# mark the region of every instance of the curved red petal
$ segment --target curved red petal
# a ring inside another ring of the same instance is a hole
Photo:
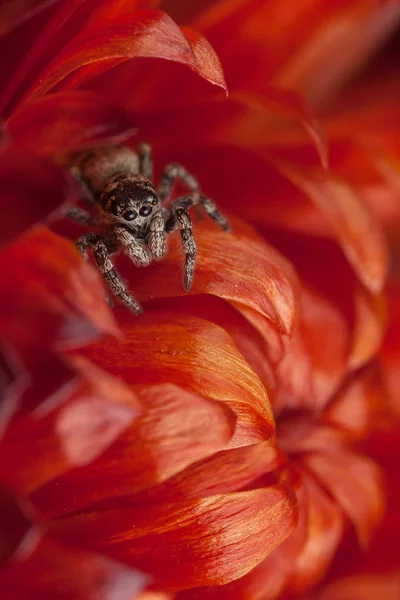
[[[212,294],[223,298],[238,307],[250,308],[271,320],[280,329],[285,332],[291,332],[295,309],[295,298],[290,279],[291,273],[286,273],[280,262],[278,253],[265,243],[251,236],[251,228],[244,229],[240,222],[232,219],[231,224],[234,233],[228,235],[205,221],[196,223],[194,230],[198,250],[195,275],[190,294]],[[121,270],[134,284],[134,292],[140,299],[144,300],[162,297],[186,295],[176,269],[181,261],[181,250],[178,236],[174,234],[174,242],[164,260],[158,264],[153,264],[150,268],[139,270],[132,265],[131,261],[125,260]]]
[[[297,594],[304,593],[322,579],[330,566],[342,538],[344,521],[342,512],[335,502],[311,478],[302,472],[302,479],[306,492],[306,497],[301,509],[306,512],[306,534],[303,545],[293,560],[287,588]],[[284,546],[280,551],[284,552]],[[297,536],[295,531],[293,536]]]
[[[0,465],[1,478],[15,489],[26,495],[46,482],[74,468],[90,463],[100,455],[131,426],[142,410],[141,404],[136,394],[121,381],[115,378],[81,358],[67,361],[76,369],[72,373],[76,377],[64,384],[64,389],[56,389],[58,406],[54,406],[55,398],[45,399],[32,415],[20,414],[9,426],[1,442]],[[47,372],[50,382],[55,374]],[[53,365],[47,361],[46,364],[50,369]],[[49,406],[42,408],[46,400]],[[12,454],[13,458],[12,464],[9,459]],[[55,383],[59,386],[59,378]],[[35,372],[32,377],[35,382]]]
[[[44,228],[37,228],[6,249],[0,257],[0,269],[3,275],[0,284],[0,325],[3,335],[11,341],[16,347],[33,348],[58,345],[79,345],[95,338],[100,333],[118,334],[113,316],[105,301],[103,284],[100,277],[92,267],[84,262],[70,242],[52,233]]]
[[[131,15],[109,21],[100,29],[90,25],[79,33],[64,50],[59,53],[41,75],[39,80],[33,85],[27,96],[31,99],[44,94],[68,76],[81,69],[69,82],[69,85],[77,85],[86,79],[128,59],[138,57],[152,57],[175,61],[189,66],[207,79],[210,72],[210,54],[214,63],[218,65],[218,60],[209,46],[203,70],[202,59],[204,59],[204,45],[200,46],[197,41],[196,46],[201,47],[201,52],[194,52],[190,43],[177,25],[162,11],[137,11]],[[217,78],[213,83],[224,86],[224,82]],[[211,74],[216,75],[215,67]]]
[[[288,408],[321,411],[339,385],[345,372],[349,338],[348,328],[344,318],[332,303],[311,288],[304,286],[301,291],[298,327],[293,336],[288,340],[285,353],[277,368],[278,382],[277,398],[274,402],[280,410],[285,406]],[[330,342],[328,347],[325,342],[328,336]]]
[[[252,445],[220,451],[210,457],[195,463],[158,486],[149,489],[135,498],[135,502],[147,503],[156,501],[160,499],[171,501],[178,499],[191,499],[198,498],[236,491],[244,488],[265,474],[273,471],[286,463],[286,457],[270,442],[262,442]]]
[[[23,555],[10,562],[0,572],[0,585],[4,593],[16,600],[36,597],[42,600],[87,600],[92,597],[101,600],[134,600],[146,586],[149,581],[148,577],[137,571],[96,554],[83,552],[82,550],[63,547],[46,536],[40,540],[35,549],[28,555]]]
[[[302,457],[301,462],[313,473],[336,500],[355,527],[359,541],[362,546],[368,545],[371,535],[381,519],[383,510],[382,477],[381,471],[375,463],[366,457],[349,452],[321,452]]]
[[[234,447],[264,441],[274,435],[274,420],[266,392],[260,381],[238,350],[231,337],[221,327],[202,319],[187,315],[179,315],[174,311],[153,311],[148,308],[139,320],[123,311],[116,313],[124,336],[124,342],[121,346],[115,341],[99,342],[83,351],[91,360],[117,377],[121,377],[130,385],[172,382],[188,391],[207,398],[223,401],[237,415],[237,425],[229,446]]]
[[[112,505],[118,502],[119,497],[129,497],[170,477],[184,469],[193,462],[198,461],[224,447],[233,433],[235,422],[233,414],[222,404],[199,397],[172,384],[162,384],[153,386],[137,388],[139,398],[144,410],[143,415],[118,440],[109,450],[91,464],[57,478],[53,478],[44,488],[38,490],[31,498],[37,511],[42,515],[57,516],[102,503]]]
[[[389,263],[389,254],[383,234],[377,222],[369,212],[366,206],[348,184],[331,176],[317,179],[312,173],[305,173],[286,163],[272,159],[273,164],[277,167],[278,171],[284,175],[316,203],[322,212],[328,219],[346,256],[360,280],[372,293],[376,294],[380,292],[387,278]]]
[[[52,94],[34,100],[13,114],[6,124],[9,135],[18,146],[18,152],[25,151],[35,152],[40,155],[52,156],[56,153],[64,155],[70,151],[103,143],[118,143],[136,132],[126,112],[120,107],[113,105],[105,97],[91,92],[81,91],[72,91]]]
[[[382,293],[377,295],[372,295],[360,286],[357,286],[354,296],[354,302],[355,322],[353,328],[353,336],[352,345],[349,358],[349,364],[350,368],[355,369],[359,368],[365,364],[377,354],[382,343],[386,329],[388,319],[386,301],[386,294]]]
[[[59,538],[74,542],[84,543],[122,561],[134,564],[155,577],[155,584],[165,589],[183,589],[201,585],[222,584],[245,574],[277,547],[292,532],[296,517],[295,503],[284,485],[278,485],[210,497],[203,500],[176,501],[159,505],[134,505],[128,508],[90,513],[52,522],[52,528]],[[153,544],[156,533],[157,545]]]
[[[73,198],[73,191],[67,175],[64,170],[46,159],[22,150],[13,144],[3,151],[0,155],[0,172],[2,204],[0,223],[0,248],[13,241],[16,237],[35,224],[45,220],[65,202]]]
[[[381,371],[376,363],[372,363],[363,369],[357,377],[353,377],[335,398],[333,402],[324,413],[324,419],[350,433],[356,438],[363,438],[387,424],[389,402],[385,392],[384,380]]]

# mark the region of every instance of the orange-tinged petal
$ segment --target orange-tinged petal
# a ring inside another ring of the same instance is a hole
[[[2,204],[0,224],[0,247],[5,246],[34,224],[45,220],[67,200],[72,200],[73,196],[72,187],[64,170],[49,161],[34,154],[26,153],[14,145],[4,150],[0,156],[0,177],[2,184]]]
[[[204,53],[193,52],[192,46],[178,26],[163,11],[137,11],[130,15],[107,22],[101,29],[94,26],[83,29],[64,50],[59,53],[44,71],[28,93],[29,99],[43,95],[68,76],[81,69],[72,80],[75,85],[94,75],[130,58],[141,57],[161,58],[186,64],[203,76],[202,65],[199,60]],[[212,82],[225,87],[221,69],[213,68],[212,73],[216,80]],[[204,77],[207,79],[210,72],[209,58],[205,63]],[[217,65],[218,59],[213,55],[213,62]],[[209,53],[214,51],[208,46]]]
[[[309,589],[325,576],[340,543],[343,531],[343,515],[339,507],[320,487],[312,478],[302,472],[302,479],[306,492],[306,500],[300,509],[306,512],[307,531],[302,548],[293,561],[289,579],[288,588],[298,594]]]
[[[383,510],[382,477],[381,471],[375,463],[366,457],[349,452],[320,452],[301,457],[301,462],[313,473],[336,500],[354,525],[361,546],[367,545],[375,528],[381,519]]]
[[[18,146],[18,152],[25,151],[35,152],[40,155],[52,156],[56,153],[66,154],[70,151],[79,149],[83,147],[91,147],[95,144],[118,143],[136,132],[126,112],[122,109],[110,103],[105,97],[91,92],[81,91],[77,92],[73,91],[46,95],[31,102],[15,113],[7,122],[7,130],[10,136]]]
[[[163,383],[172,381],[190,392],[212,399],[220,400],[227,404],[237,416],[237,426],[229,445],[233,447],[264,441],[274,435],[274,423],[271,409],[265,389],[256,375],[242,356],[230,336],[221,327],[202,319],[187,315],[180,316],[174,311],[153,311],[148,308],[140,319],[136,319],[124,311],[116,312],[124,337],[123,345],[113,341],[100,342],[84,350],[85,355],[117,377],[122,377],[129,385]]]
[[[355,292],[354,302],[355,308],[355,321],[353,329],[353,339],[349,359],[349,366],[353,369],[357,369],[370,360],[377,354],[382,343],[386,328],[387,322],[387,316],[386,295],[383,293],[376,295],[371,295],[359,285]]]
[[[384,425],[387,420],[387,413],[389,402],[386,396],[384,382],[381,371],[375,362],[366,367],[355,377],[351,379],[335,398],[324,414],[324,419],[340,427],[354,436],[363,438]]]
[[[201,600],[205,597],[209,600],[229,600],[233,598],[237,600],[272,600],[279,596],[287,582],[293,562],[301,549],[307,534],[307,516],[306,493],[298,478],[295,487],[299,514],[295,529],[289,537],[264,560],[243,577],[234,580],[226,585],[188,590],[177,594],[177,600]]]
[[[201,585],[222,584],[245,574],[271,552],[287,537],[294,527],[296,516],[295,501],[289,494],[284,483],[252,490],[208,497],[202,500],[187,500],[151,505],[134,505],[128,508],[88,513],[51,522],[51,528],[58,537],[72,543],[77,540],[101,551],[114,558],[133,564],[154,576],[156,585],[165,589],[183,589]]]
[[[383,234],[378,224],[361,200],[345,182],[330,176],[323,179],[318,179],[310,173],[306,174],[296,168],[275,159],[271,159],[278,170],[314,201],[329,221],[347,258],[361,282],[374,294],[380,292],[386,280],[389,263],[389,255]]]
[[[3,275],[0,286],[0,304],[1,308],[0,325],[4,336],[18,346],[31,347],[59,344],[74,345],[84,343],[96,337],[101,332],[117,334],[114,318],[105,301],[103,284],[100,277],[92,267],[84,262],[70,242],[50,232],[44,228],[38,228],[4,250],[0,258],[0,269]]]
[[[339,385],[345,371],[349,337],[347,325],[342,315],[332,303],[317,293],[314,289],[303,286],[300,298],[300,306],[298,326],[292,337],[288,340],[285,355],[276,368],[280,383],[278,397],[275,402],[280,411],[283,406],[295,409],[303,408],[314,411],[320,412]],[[329,345],[325,344],[328,336],[330,341]]]
[[[137,388],[139,398],[144,411],[142,416],[118,440],[112,447],[95,461],[85,466],[53,479],[43,488],[38,490],[31,498],[39,514],[54,515],[64,514],[102,503],[112,503],[120,497],[130,496],[178,473],[192,463],[210,455],[226,445],[234,430],[235,420],[233,414],[222,404],[199,397],[172,384],[162,384]]]
[[[38,543],[31,553],[18,556],[7,564],[0,572],[0,585],[2,590],[11,591],[13,600],[24,600],[28,598],[39,598],[43,600],[87,600],[93,598],[100,600],[134,600],[145,587],[149,581],[148,577],[137,571],[108,559],[102,556],[77,549],[64,547],[45,536]]]
[[[285,272],[279,261],[277,252],[259,239],[251,239],[251,229],[242,231],[240,222],[232,219],[231,224],[233,231],[232,235],[224,232],[204,220],[195,224],[194,233],[198,249],[195,275],[190,294],[211,294],[224,298],[235,305],[253,309],[264,317],[269,318],[279,329],[290,333],[293,324],[295,305],[294,292],[289,278],[290,274]],[[140,299],[144,300],[162,297],[186,295],[177,269],[182,253],[179,238],[177,234],[168,254],[163,261],[146,269],[138,270],[127,259],[121,267],[121,272],[134,282],[134,292]]]
[[[64,389],[57,390],[59,406],[55,406],[51,412],[43,410],[41,406],[32,415],[19,415],[8,428],[1,442],[0,465],[1,479],[22,493],[27,494],[46,482],[73,468],[88,464],[100,455],[131,426],[142,410],[141,404],[136,394],[123,383],[82,358],[68,359],[75,368],[75,378],[64,383]],[[54,375],[51,371],[46,373],[50,381]],[[46,360],[46,364],[50,370],[53,364]],[[55,401],[47,398],[47,404]],[[14,456],[11,464],[9,456]],[[59,377],[55,381],[59,386]],[[33,452],[38,447],[40,451]]]
[[[233,449],[225,450],[216,453],[212,456],[196,463],[172,477],[162,484],[147,490],[135,498],[135,502],[154,502],[161,498],[172,502],[177,499],[191,499],[231,492],[242,489],[266,473],[270,473],[285,464],[286,460],[285,456],[270,442],[260,442],[260,443]]]

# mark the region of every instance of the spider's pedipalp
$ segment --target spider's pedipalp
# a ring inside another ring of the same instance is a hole
[[[149,246],[152,253],[155,259],[158,260],[162,258],[166,253],[167,249],[166,236],[165,224],[164,217],[162,212],[157,212],[153,217],[150,225]]]
[[[153,259],[149,248],[145,245],[144,241],[136,239],[132,233],[126,228],[116,226],[113,231],[113,235],[117,241],[121,244],[123,250],[137,267],[145,267],[149,265]]]

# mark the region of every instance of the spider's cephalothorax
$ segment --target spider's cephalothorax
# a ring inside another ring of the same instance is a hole
[[[192,222],[188,211],[192,206],[201,205],[209,216],[224,230],[229,231],[229,224],[212,201],[201,193],[197,180],[181,165],[175,163],[167,164],[162,173],[157,191],[153,184],[151,152],[149,145],[140,143],[137,153],[124,146],[100,148],[82,153],[74,157],[71,170],[82,186],[82,196],[91,209],[90,213],[75,206],[68,210],[67,215],[81,224],[94,227],[96,231],[92,231],[78,238],[77,246],[85,259],[89,260],[87,249],[92,248],[95,262],[107,281],[112,293],[137,315],[142,310],[138,301],[132,297],[115,269],[110,256],[122,248],[139,268],[162,258],[167,251],[166,236],[179,228],[185,255],[184,288],[189,291],[193,278],[196,248],[192,232]],[[170,197],[174,182],[178,179],[188,187],[188,194],[172,201]]]

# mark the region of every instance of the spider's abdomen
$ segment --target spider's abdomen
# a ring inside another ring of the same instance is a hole
[[[93,192],[98,193],[102,192],[106,183],[110,178],[119,173],[124,173],[134,175],[139,174],[139,159],[137,154],[129,148],[124,146],[112,147],[97,148],[80,154],[74,159],[74,164],[79,170],[83,179],[85,180]]]

